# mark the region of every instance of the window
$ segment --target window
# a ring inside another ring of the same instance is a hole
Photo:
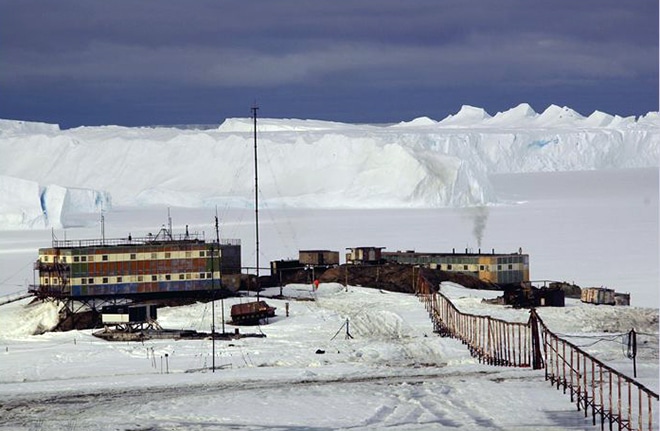
[[[117,283],[121,283],[123,281],[122,277],[117,277]]]
[[[169,252],[165,252],[165,257],[166,259],[170,259],[171,257],[171,253]]]
[[[447,266],[447,270],[452,270],[452,264],[448,264]]]
[[[138,275],[138,282],[142,282],[143,280],[143,275]]]
[[[152,281],[157,281],[157,277],[156,275],[152,275],[151,278]]]
[[[186,273],[188,274],[185,274],[185,278],[189,280],[190,278],[191,280],[192,276],[190,273]]]
[[[170,279],[171,281],[171,276],[170,274],[166,274],[165,277],[165,279],[169,281]]]
[[[200,257],[204,257],[205,256],[205,252],[204,251],[200,251],[199,254]]]
[[[106,277],[105,277],[102,279],[102,283],[105,284],[109,283],[108,282],[108,278]]]
[[[108,255],[102,255],[102,261],[108,261]]]
[[[186,251],[185,253],[185,257],[188,258],[192,257],[192,252],[190,251]]]
[[[502,268],[502,265],[497,264],[499,265],[497,265],[497,269],[499,272]]]
[[[212,274],[210,273],[211,272],[207,273],[207,278],[211,279],[212,278]]]
[[[89,278],[88,280],[88,284],[94,284],[94,278]]]
[[[467,271],[468,269],[468,265],[463,265],[463,270]]]
[[[155,260],[156,258],[157,260],[157,253],[151,253],[151,259]]]
[[[48,262],[49,260],[48,256],[44,256],[43,259],[44,262]]]
[[[86,284],[87,280],[84,278],[81,279],[81,284],[84,285]]]
[[[184,278],[184,274],[179,274],[179,280],[183,280]]]
[[[67,262],[66,256],[62,256],[62,262],[65,263]]]
[[[94,261],[94,257],[95,256],[92,255],[88,256],[88,260],[89,262],[93,262]]]
[[[200,273],[199,276],[200,279],[204,279],[205,277],[205,273]]]
[[[132,260],[136,260],[136,255],[137,254],[133,253],[131,254],[130,255],[130,259]]]
[[[47,278],[45,279],[44,280],[44,284],[47,285],[49,284],[49,279]]]
[[[79,256],[74,256],[73,260],[75,261],[73,262],[79,262],[80,259]]]
[[[510,270],[514,269],[512,268],[512,264],[509,264],[508,267],[509,271]]]
[[[81,256],[80,259],[82,262],[86,262],[87,260],[87,256]]]
[[[480,265],[480,271],[484,271],[485,270],[485,266],[484,265]]]

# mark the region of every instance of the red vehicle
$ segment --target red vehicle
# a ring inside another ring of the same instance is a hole
[[[252,325],[259,324],[260,320],[275,316],[275,312],[276,308],[270,306],[264,301],[254,301],[240,304],[236,304],[231,307],[231,313],[232,323],[238,325]]]

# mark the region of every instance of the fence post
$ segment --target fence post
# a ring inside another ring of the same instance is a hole
[[[539,335],[538,320],[536,313],[536,311],[533,307],[530,311],[530,322],[532,337],[532,368],[536,370],[537,369],[541,369],[543,366],[542,354],[541,352]]]

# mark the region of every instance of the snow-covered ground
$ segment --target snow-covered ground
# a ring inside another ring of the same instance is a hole
[[[283,289],[288,300],[267,299],[279,312],[267,325],[240,330],[264,333],[266,337],[216,342],[216,372],[210,372],[212,347],[211,340],[153,340],[142,343],[109,343],[93,337],[88,330],[30,336],[18,333],[46,323],[55,305],[26,306],[25,302],[4,306],[0,319],[0,411],[0,426],[16,429],[91,429],[398,429],[433,429],[441,427],[461,429],[590,429],[590,421],[577,412],[570,399],[544,381],[542,371],[502,368],[478,364],[459,341],[436,337],[423,306],[415,296],[335,284],[322,284],[315,293],[309,285],[289,285]],[[211,304],[200,304],[159,310],[159,322],[166,328],[209,330],[211,325]],[[577,333],[588,315],[599,321],[599,307],[574,304],[566,309],[542,310],[549,325],[571,326]],[[639,362],[640,380],[657,390],[657,342]],[[454,286],[446,286],[442,289],[468,308],[495,308],[468,298],[490,293],[471,291]],[[619,343],[605,342],[608,359],[628,366]],[[227,314],[231,304],[241,300],[234,298],[223,302]],[[215,311],[218,321],[223,304],[218,300]],[[657,321],[657,309],[643,315]],[[625,310],[621,321],[635,314]],[[289,303],[290,316],[285,316],[285,302]],[[225,330],[232,333],[235,328],[227,323]],[[499,313],[519,313],[500,308]],[[351,337],[346,337],[346,319]],[[583,309],[578,318],[575,309]]]

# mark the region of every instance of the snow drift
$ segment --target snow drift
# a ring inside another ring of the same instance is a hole
[[[425,117],[392,125],[358,125],[315,120],[287,119],[259,119],[259,151],[260,203],[268,207],[341,208],[415,208],[479,206],[497,202],[488,175],[500,173],[610,169],[657,166],[660,155],[660,116],[655,112],[639,118],[614,116],[597,111],[586,118],[567,107],[551,106],[539,115],[527,103],[492,116],[480,108],[466,106],[439,122]],[[252,119],[232,118],[224,121],[216,130],[197,130],[169,128],[84,127],[61,131],[58,126],[6,120],[0,121],[0,175],[40,184],[65,184],[70,188],[104,191],[94,197],[89,194],[84,206],[96,208],[111,197],[116,205],[166,205],[192,207],[219,205],[251,206],[254,184]],[[33,223],[38,207],[34,202],[22,206],[15,202],[5,204],[0,217],[0,227],[5,228],[17,225],[38,227],[39,223]],[[47,213],[49,224],[58,224],[57,210]],[[71,204],[74,208],[81,201],[69,192]],[[3,200],[13,192],[4,187],[2,193]],[[58,194],[52,189],[46,198]]]

